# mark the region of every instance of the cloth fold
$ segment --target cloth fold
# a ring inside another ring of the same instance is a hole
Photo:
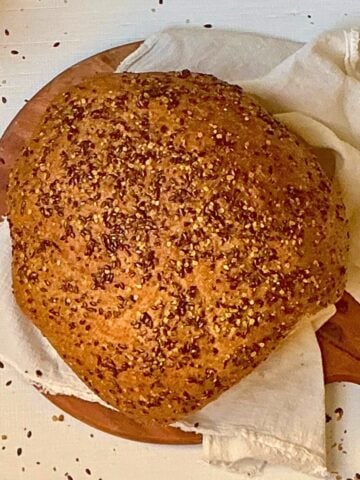
[[[165,71],[187,69],[204,73],[211,73],[231,83],[238,83],[255,95],[283,122],[316,147],[331,149],[336,155],[335,175],[342,188],[350,223],[351,239],[350,262],[347,290],[360,302],[360,256],[356,254],[360,245],[360,105],[360,76],[359,31],[330,32],[307,45],[240,32],[186,28],[173,28],[152,36],[120,65],[118,71]],[[284,344],[246,378],[199,412],[176,424],[185,430],[203,432],[203,458],[211,464],[224,467],[241,475],[251,476],[269,471],[276,472],[277,478],[287,478],[282,469],[291,469],[317,477],[327,477],[324,433],[325,425],[324,390],[321,357],[314,331],[335,312],[331,306],[312,319],[305,319]],[[0,358],[10,363],[31,382],[51,393],[72,394],[90,401],[104,403],[81,382],[34,326],[24,318],[16,305],[11,292],[10,267],[10,243],[8,226],[5,221],[0,227],[0,320],[3,334],[0,338]],[[41,377],[36,376],[36,370],[41,370]]]

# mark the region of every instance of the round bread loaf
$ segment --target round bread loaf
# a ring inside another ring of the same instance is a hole
[[[184,73],[114,74],[93,78],[68,90],[52,102],[30,142],[13,168],[8,192],[9,216],[13,246],[13,287],[18,304],[80,378],[104,401],[137,420],[169,423],[203,407],[241,379],[270,354],[301,320],[339,299],[344,290],[348,244],[347,224],[343,202],[308,147],[239,88],[207,75]]]

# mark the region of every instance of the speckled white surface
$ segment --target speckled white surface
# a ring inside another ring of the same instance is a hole
[[[166,26],[177,24],[208,25],[251,31],[305,41],[330,28],[360,24],[360,0],[188,0],[0,0],[0,135],[26,100],[58,73],[79,60],[104,49],[144,37]],[[111,480],[161,480],[170,478],[174,480],[233,480],[237,477],[207,465],[200,460],[201,447],[176,447],[139,444],[116,438],[87,427],[65,414],[63,421],[54,421],[61,413],[31,387],[23,382],[9,366],[0,364],[0,480],[96,479]],[[344,479],[360,478],[360,437],[360,386],[348,384],[335,384],[327,387],[329,468]],[[274,471],[267,480],[300,480],[308,477],[288,474],[282,479]]]

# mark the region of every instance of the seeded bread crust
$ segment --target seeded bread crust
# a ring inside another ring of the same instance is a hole
[[[70,89],[52,102],[31,140],[13,168],[8,191],[9,216],[13,248],[13,286],[16,299],[23,312],[38,327],[78,376],[106,402],[137,420],[169,423],[203,407],[254,369],[293,330],[299,320],[338,300],[344,290],[348,241],[344,204],[306,145],[239,88],[209,76],[184,72],[174,73],[114,74],[93,78]]]

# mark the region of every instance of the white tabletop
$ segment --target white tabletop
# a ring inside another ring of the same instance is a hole
[[[135,0],[1,0],[0,5],[0,134],[23,105],[37,90],[65,68],[99,51],[137,39],[142,39],[166,26],[173,25],[193,25],[231,28],[305,41],[310,40],[324,30],[360,24],[360,0]],[[9,366],[0,364],[0,480],[36,480],[61,479],[144,480],[237,479],[236,475],[224,472],[201,461],[201,447],[178,447],[146,445],[119,439],[92,429],[65,414],[63,421],[57,420],[62,413],[22,380]],[[337,384],[327,387],[327,410],[332,420],[328,422],[329,468],[345,479],[354,478],[360,467],[360,387],[349,384]],[[334,411],[341,406],[345,413],[342,418]],[[308,478],[297,474],[290,477],[297,480]]]

